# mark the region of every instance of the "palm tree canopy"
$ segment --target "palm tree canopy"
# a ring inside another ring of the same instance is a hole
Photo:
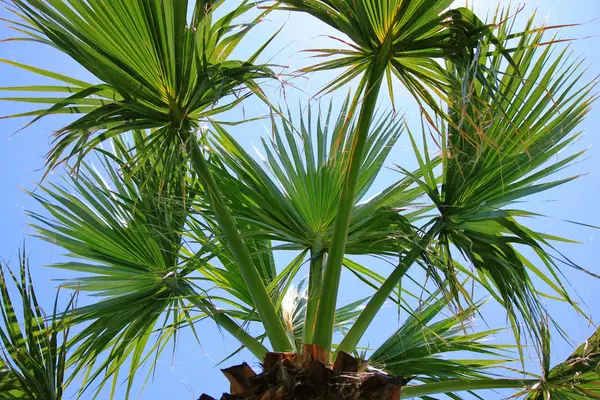
[[[557,178],[557,174],[580,158],[584,151],[558,158],[579,136],[579,126],[595,99],[595,81],[584,80],[580,60],[573,60],[529,20],[522,32],[512,32],[508,9],[485,25],[466,8],[451,9],[451,0],[284,0],[259,10],[249,23],[239,22],[257,3],[243,1],[217,19],[215,11],[224,1],[142,0],[99,2],[76,0],[13,0],[14,26],[31,40],[52,46],[68,55],[94,76],[94,84],[8,60],[1,61],[60,82],[59,86],[0,87],[28,95],[2,99],[50,106],[14,116],[32,116],[32,123],[51,114],[75,114],[75,120],[56,132],[48,160],[49,168],[65,162],[79,171],[58,184],[46,183],[32,194],[45,211],[31,214],[38,236],[65,249],[70,260],[52,265],[78,274],[63,286],[87,294],[94,302],[44,319],[22,257],[20,280],[10,274],[24,303],[21,322],[16,316],[3,271],[0,277],[3,322],[0,328],[0,388],[15,398],[58,398],[71,379],[64,376],[65,367],[84,379],[79,396],[106,388],[112,397],[123,380],[127,399],[144,363],[155,367],[161,352],[185,329],[200,341],[199,321],[210,319],[259,359],[293,353],[301,372],[315,364],[339,377],[327,364],[350,353],[368,361],[367,375],[400,378],[403,396],[428,398],[441,393],[459,399],[459,391],[507,387],[530,399],[598,397],[598,339],[596,334],[562,363],[551,369],[549,332],[553,322],[543,302],[555,298],[584,313],[563,283],[564,266],[587,272],[558,251],[554,242],[570,240],[536,231],[526,220],[540,216],[522,206],[523,199],[567,183],[578,177]],[[355,95],[347,97],[338,111],[307,106],[301,116],[273,107],[256,80],[275,77],[268,65],[255,65],[269,38],[246,61],[231,60],[233,51],[254,25],[274,9],[306,12],[340,32],[346,49],[312,49],[325,60],[302,71],[346,69],[322,90],[330,92],[361,76]],[[508,347],[489,341],[499,329],[472,330],[472,320],[483,309],[475,285],[506,309],[522,363],[525,337],[531,338],[542,362],[542,373],[513,379],[504,367],[517,358]],[[237,108],[248,95],[256,95],[271,108],[270,137],[262,140],[262,164],[213,116]],[[385,77],[393,101],[392,78],[398,78],[416,100],[422,113],[422,143],[396,112],[376,112],[379,89]],[[402,134],[410,141],[418,166],[414,171],[397,164],[398,178],[372,197],[365,199]],[[392,302],[409,314],[382,345],[365,347],[363,337],[384,305]],[[337,305],[343,267],[375,293]],[[394,267],[386,277],[353,255],[390,259]],[[288,263],[276,265],[278,250],[294,251]],[[309,271],[307,291],[296,286],[306,265]],[[402,284],[411,279],[421,294]],[[82,327],[67,340],[69,327]],[[434,143],[440,151],[434,157],[429,150]]]

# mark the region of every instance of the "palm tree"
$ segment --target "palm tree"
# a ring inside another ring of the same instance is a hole
[[[521,217],[537,216],[518,207],[520,199],[571,181],[553,176],[580,157],[580,152],[559,160],[555,156],[577,138],[577,127],[590,108],[594,83],[581,84],[580,62],[570,61],[566,52],[552,53],[558,43],[544,39],[546,28],[535,28],[531,19],[521,33],[510,30],[509,11],[498,13],[491,24],[483,24],[469,9],[449,9],[450,0],[287,0],[268,5],[242,1],[231,11],[219,14],[222,1],[130,0],[99,2],[76,0],[13,0],[14,26],[28,39],[48,44],[70,56],[101,81],[97,85],[5,59],[1,61],[60,82],[60,86],[9,87],[0,89],[32,94],[20,100],[51,107],[16,115],[34,117],[29,124],[53,114],[76,114],[75,120],[55,133],[48,159],[49,170],[64,162],[72,171],[61,184],[46,184],[33,195],[47,211],[32,215],[39,236],[65,249],[73,260],[53,266],[81,274],[65,286],[100,298],[91,305],[75,308],[50,330],[81,327],[63,347],[71,356],[60,365],[85,380],[78,395],[107,386],[113,397],[126,366],[126,398],[143,363],[157,361],[168,342],[205,319],[211,319],[262,362],[263,372],[258,375],[246,364],[222,370],[231,383],[231,397],[252,399],[319,398],[368,399],[422,397],[445,393],[456,399],[461,391],[508,388],[532,398],[598,396],[593,370],[596,366],[596,338],[554,369],[549,364],[550,321],[540,300],[547,297],[565,301],[584,314],[560,281],[560,266],[582,269],[554,250],[553,241],[562,239],[527,228]],[[345,71],[321,91],[333,92],[357,77],[358,88],[337,111],[308,106],[305,118],[273,106],[259,85],[277,77],[268,66],[256,63],[271,37],[244,62],[229,58],[251,28],[276,9],[306,12],[345,34],[350,49],[314,50],[329,59],[304,70],[310,72],[341,68]],[[531,340],[542,359],[542,374],[516,378],[506,369],[515,357],[504,346],[481,343],[496,331],[473,331],[471,322],[483,305],[468,288],[476,284],[506,309],[522,361],[525,340]],[[238,106],[252,94],[271,107],[271,141],[263,141],[264,165],[251,156],[215,117]],[[393,100],[392,80],[398,79],[420,105],[423,120],[422,151],[416,136],[394,112],[376,114],[376,103],[385,77]],[[413,172],[397,165],[399,179],[372,198],[364,200],[401,133],[409,136],[419,165]],[[409,313],[399,329],[377,348],[364,348],[363,336],[387,300]],[[372,296],[340,307],[337,303],[343,267],[375,291]],[[387,277],[348,256],[358,255],[394,260],[396,265]],[[0,389],[26,368],[4,360],[10,374],[0,375]],[[293,286],[305,262],[309,270],[306,292]],[[276,251],[296,251],[289,265],[275,265]],[[442,152],[431,158],[428,129]],[[409,292],[401,282],[412,278],[422,293]],[[243,25],[238,20],[259,5],[258,15]],[[541,279],[548,287],[547,294],[534,287],[534,279]],[[12,338],[12,322],[7,320],[1,333]],[[459,352],[475,354],[472,361],[459,356]],[[418,299],[418,307],[409,306],[408,297]],[[420,269],[428,279],[418,280]]]

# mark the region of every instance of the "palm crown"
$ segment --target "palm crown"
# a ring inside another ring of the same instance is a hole
[[[508,11],[498,14],[490,25],[482,23],[468,8],[452,9],[448,0],[288,0],[261,7],[250,23],[235,22],[258,4],[245,1],[217,19],[218,2],[171,0],[158,1],[128,0],[109,2],[13,0],[14,25],[30,39],[56,47],[92,73],[101,83],[87,83],[53,72],[5,60],[1,61],[62,82],[60,86],[7,87],[2,90],[32,93],[19,100],[52,105],[47,108],[13,116],[33,116],[32,122],[52,114],[75,113],[75,120],[57,132],[48,159],[49,169],[65,161],[78,172],[59,184],[44,184],[41,192],[31,193],[45,208],[45,213],[31,213],[39,236],[64,248],[74,260],[53,266],[82,274],[65,285],[97,297],[98,301],[54,317],[48,331],[52,338],[74,326],[84,326],[61,347],[32,354],[32,367],[19,365],[15,354],[33,351],[16,338],[11,301],[3,288],[5,323],[1,333],[8,358],[0,359],[0,389],[46,399],[44,393],[18,388],[22,375],[46,357],[63,357],[51,366],[61,377],[66,367],[85,377],[81,393],[110,384],[114,396],[122,368],[129,361],[126,392],[129,397],[136,371],[148,360],[156,360],[168,342],[203,319],[211,319],[264,362],[264,380],[275,379],[270,359],[278,359],[278,370],[307,377],[319,364],[334,379],[347,379],[346,372],[368,374],[357,390],[366,399],[380,395],[417,397],[489,388],[517,388],[532,399],[550,395],[576,399],[584,393],[598,395],[592,372],[596,365],[594,345],[578,349],[570,359],[552,369],[549,364],[549,327],[540,296],[559,298],[583,313],[560,280],[560,265],[582,269],[554,250],[556,237],[528,228],[521,219],[536,214],[518,208],[520,199],[573,180],[553,177],[583,153],[557,160],[555,156],[577,138],[577,127],[594,102],[593,83],[580,85],[579,63],[563,52],[553,55],[554,41],[544,41],[545,29],[528,24],[522,32],[511,32]],[[270,39],[245,61],[230,59],[239,42],[265,15],[279,9],[306,12],[344,34],[345,49],[314,49],[327,59],[303,71],[345,70],[322,90],[331,92],[358,77],[358,89],[339,109],[309,106],[303,117],[272,106],[259,83],[275,75],[257,61]],[[532,339],[543,361],[542,376],[529,379],[497,378],[490,369],[513,360],[504,347],[481,343],[497,331],[472,332],[470,322],[482,305],[467,288],[476,283],[506,308],[522,359],[522,335]],[[249,95],[259,96],[272,110],[269,141],[263,140],[264,163],[258,162],[214,116],[235,108]],[[422,143],[395,112],[375,114],[376,104],[384,77],[393,101],[392,79],[399,79],[420,105],[423,121]],[[405,322],[379,348],[366,350],[367,362],[347,358],[363,349],[361,340],[382,306],[390,299],[409,312]],[[398,165],[399,179],[374,196],[364,200],[401,134],[409,135],[419,167],[413,171]],[[374,295],[340,307],[337,303],[343,267],[375,290]],[[393,259],[397,266],[385,277],[347,256],[356,254]],[[407,296],[423,297],[402,287],[404,277],[416,280],[418,266],[433,283],[416,281],[426,295],[417,308],[407,307]],[[264,381],[254,388],[235,371],[227,371],[236,395],[264,389]],[[304,264],[309,264],[306,292],[293,287]],[[297,251],[288,265],[275,265],[275,251]],[[432,130],[441,155],[431,158],[426,130]],[[477,361],[454,358],[450,354],[463,351],[478,353]],[[277,382],[267,390],[294,390],[287,382]],[[25,320],[41,324],[42,316],[29,311]],[[534,288],[534,278],[543,280],[550,293]],[[334,347],[334,331],[344,337]],[[20,295],[34,299],[25,288]],[[531,249],[537,260],[525,256]]]

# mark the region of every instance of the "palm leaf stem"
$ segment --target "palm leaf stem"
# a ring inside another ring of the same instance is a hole
[[[178,280],[174,278],[167,278],[166,282],[170,289],[184,297],[206,314],[213,319],[218,326],[224,329],[255,355],[261,362],[267,354],[268,350],[261,342],[249,334],[232,319],[220,310],[208,300],[199,296],[189,284]]]
[[[469,391],[491,389],[512,389],[517,388],[521,389],[535,385],[539,381],[534,379],[463,379],[428,383],[420,385],[406,386],[402,388],[402,399],[427,396],[435,394],[446,393],[451,393],[463,391]]]
[[[336,356],[339,351],[343,351],[347,353],[352,353],[355,349],[364,334],[371,324],[374,318],[385,302],[387,298],[391,295],[399,282],[414,262],[420,257],[424,250],[438,233],[441,225],[438,220],[415,245],[383,283],[367,304],[339,345],[336,350]]]
[[[319,301],[313,343],[327,351],[323,353],[330,356],[333,334],[335,313],[343,260],[345,251],[351,217],[351,213],[355,203],[356,190],[365,147],[379,92],[390,56],[391,46],[391,37],[388,36],[380,52],[376,55],[372,66],[363,78],[367,82],[356,131],[353,136],[352,143],[338,210],[335,221],[326,265],[324,271],[323,286],[328,289],[322,292]]]
[[[293,351],[293,347],[288,337],[273,303],[270,298],[263,282],[253,262],[250,254],[237,228],[234,220],[226,204],[205,158],[200,149],[198,141],[187,130],[180,131],[181,138],[184,142],[193,167],[204,187],[207,198],[214,213],[217,222],[228,244],[241,272],[248,289],[274,351],[280,352]]]
[[[315,319],[321,292],[321,283],[323,275],[323,266],[324,254],[321,240],[318,237],[311,249],[308,294],[306,313],[304,325],[304,333],[303,342],[307,344],[312,343],[315,325]]]

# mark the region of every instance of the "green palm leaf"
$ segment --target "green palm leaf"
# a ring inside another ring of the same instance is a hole
[[[6,268],[20,297],[22,315],[18,316],[10,295],[4,267],[0,269],[0,291],[2,302],[0,309],[2,317],[0,328],[0,391],[2,398],[13,399],[48,399],[61,400],[69,379],[65,376],[68,345],[69,328],[65,328],[63,321],[71,318],[75,295],[72,296],[64,312],[58,312],[58,292],[54,306],[53,315],[47,316],[39,305],[33,286],[25,249],[24,247],[19,257],[20,274],[18,279],[6,264]]]
[[[40,224],[36,226],[39,236],[66,249],[75,260],[52,266],[85,274],[65,284],[99,298],[96,303],[74,310],[73,324],[90,322],[72,341],[78,345],[72,359],[77,371],[88,369],[85,388],[98,381],[101,388],[112,377],[114,392],[120,367],[131,357],[128,377],[127,396],[133,382],[135,371],[154,354],[157,358],[169,340],[176,339],[177,329],[183,325],[193,326],[195,320],[209,316],[261,358],[266,352],[266,348],[250,336],[223,311],[218,309],[204,296],[196,292],[190,274],[204,266],[213,255],[208,245],[194,254],[186,246],[184,234],[196,189],[188,179],[188,165],[180,160],[171,160],[174,165],[164,165],[163,155],[148,156],[143,164],[123,141],[115,139],[115,153],[101,156],[102,166],[110,178],[111,185],[88,163],[82,163],[82,173],[76,178],[67,178],[68,186],[56,185],[43,188],[45,194],[32,194],[47,210],[50,216],[32,215]],[[147,139],[144,131],[136,131],[133,135],[134,147]],[[191,315],[193,306],[199,307],[200,316]],[[154,344],[149,343],[150,335],[159,334]],[[106,351],[109,356],[100,362],[98,356]]]
[[[472,332],[472,318],[482,303],[478,303],[457,314],[439,319],[448,304],[448,299],[436,298],[437,294],[425,301],[419,309],[413,310],[399,329],[371,355],[369,361],[371,365],[380,367],[391,374],[425,382],[452,379],[468,379],[485,377],[488,369],[499,365],[506,361],[505,346],[484,343],[499,330]],[[486,359],[450,358],[452,354],[460,352],[465,358],[476,354],[492,358]]]
[[[474,266],[484,287],[507,307],[518,337],[518,318],[522,317],[539,343],[542,307],[531,277],[538,276],[561,298],[573,304],[560,279],[558,269],[560,263],[582,270],[560,254],[552,255],[552,241],[562,239],[532,231],[520,222],[520,217],[535,217],[534,213],[518,209],[518,204],[524,198],[568,182],[577,176],[557,180],[554,175],[575,161],[583,151],[557,160],[556,155],[579,137],[576,128],[588,111],[595,97],[590,91],[596,82],[578,84],[582,74],[579,61],[570,61],[565,49],[553,57],[554,45],[543,46],[543,32],[531,29],[531,20],[526,28],[530,33],[521,37],[512,58],[518,63],[520,72],[497,56],[453,71],[457,77],[464,77],[463,90],[454,93],[455,103],[449,109],[451,118],[443,130],[443,168],[442,185],[438,187],[433,170],[422,164],[423,179],[414,179],[425,190],[440,212],[434,236],[440,238],[435,251],[446,261],[431,267],[440,267],[451,284],[452,295],[456,298],[463,292],[458,282],[451,247],[456,247],[462,256]],[[547,270],[543,272],[520,251],[519,245],[531,248]],[[504,27],[498,31],[498,39],[507,43],[514,37]],[[481,52],[485,53],[495,44],[484,40]]]
[[[278,241],[282,243],[278,248],[310,250],[309,302],[306,322],[311,328],[305,330],[307,343],[311,341],[324,259],[332,247],[332,236],[339,199],[344,183],[345,170],[350,156],[355,126],[347,98],[338,117],[332,119],[332,107],[324,114],[320,112],[315,119],[309,106],[306,117],[295,124],[292,116],[272,122],[272,136],[270,142],[263,141],[266,167],[261,165],[219,125],[215,125],[216,134],[211,146],[215,151],[213,175],[217,178],[229,208],[238,221],[246,221],[254,230],[245,234]],[[403,128],[402,120],[389,113],[379,118],[366,142],[365,157],[359,178],[345,253],[387,255],[394,255],[411,245],[410,238],[415,235],[409,221],[415,219],[427,208],[418,208],[405,217],[398,212],[410,208],[423,193],[419,187],[410,188],[412,181],[408,179],[395,183],[367,201],[358,203],[371,186]],[[432,167],[438,163],[437,159],[431,162]]]
[[[339,115],[333,119],[331,105],[325,115],[319,113],[315,118],[309,106],[306,118],[301,118],[297,124],[292,116],[272,122],[272,136],[268,142],[263,139],[264,165],[259,164],[223,127],[217,125],[212,147],[217,153],[214,158],[215,168],[213,173],[218,179],[223,193],[234,216],[257,228],[256,234],[287,244],[285,248],[305,250],[313,248],[318,241],[322,250],[329,247],[346,165],[349,157],[355,123],[346,120],[351,117],[346,100]],[[384,114],[379,119],[369,137],[356,195],[346,251],[350,254],[396,254],[404,235],[410,234],[409,222],[397,212],[408,207],[423,193],[419,190],[407,190],[409,183],[401,181],[394,184],[369,200],[359,203],[371,186],[403,129],[403,121],[392,114]]]
[[[509,388],[519,391],[519,395],[539,386],[536,379],[517,379],[503,377],[501,373],[506,362],[512,361],[508,352],[513,346],[495,344],[490,341],[501,329],[478,331],[473,331],[473,318],[483,303],[478,302],[448,317],[442,312],[450,306],[450,300],[439,296],[440,292],[436,292],[417,309],[412,311],[400,328],[382,345],[372,354],[369,361],[370,365],[380,368],[389,373],[410,379],[411,383],[402,388],[402,398],[419,398],[429,400],[437,399],[432,395],[443,394],[444,398],[463,399],[461,391],[468,394],[470,398],[486,399],[490,394],[482,395],[476,394],[480,390]]]
[[[439,111],[435,97],[444,96],[459,83],[437,60],[444,59],[459,63],[471,60],[480,39],[492,36],[493,25],[484,25],[468,8],[449,9],[453,0],[307,0],[284,0],[282,9],[305,12],[329,25],[349,38],[350,42],[339,39],[348,49],[313,49],[318,57],[329,58],[304,70],[308,72],[344,68],[345,72],[322,89],[332,91],[364,73],[369,73],[377,62],[388,79],[389,91],[393,101],[392,76],[396,77],[417,100]]]
[[[167,0],[159,2],[136,1],[104,4],[62,0],[51,3],[35,0],[19,0],[15,2],[15,13],[28,28],[23,31],[36,40],[57,48],[70,56],[99,80],[101,84],[93,84],[75,80],[59,74],[3,60],[18,67],[61,81],[62,85],[58,90],[46,87],[2,88],[6,90],[34,93],[21,101],[54,104],[49,108],[35,112],[33,122],[48,114],[71,113],[85,115],[55,133],[54,146],[47,157],[50,168],[76,154],[80,159],[107,139],[135,129],[155,128],[144,144],[146,151],[162,149],[166,142],[179,142],[177,131],[197,126],[198,120],[218,113],[237,105],[246,95],[239,91],[253,79],[271,75],[267,68],[252,66],[253,56],[248,62],[228,60],[229,55],[249,30],[262,16],[247,25],[237,23],[236,19],[255,5],[247,0],[219,20],[214,20],[213,12],[222,1],[212,4],[201,1],[195,2],[191,18],[188,20],[188,0]],[[64,97],[42,97],[49,91],[64,93]],[[222,98],[222,105],[214,106]]]
[[[125,2],[91,3],[80,0],[61,0],[50,4],[37,0],[17,0],[15,12],[26,26],[25,32],[32,38],[55,47],[67,54],[99,79],[101,84],[81,84],[57,74],[25,66],[21,67],[77,86],[64,89],[73,95],[45,100],[55,104],[38,114],[31,123],[49,114],[67,111],[85,114],[56,133],[53,147],[47,157],[50,168],[76,155],[78,159],[74,166],[78,167],[85,156],[106,140],[134,130],[148,130],[149,134],[143,142],[137,143],[137,156],[143,162],[155,153],[164,158],[163,165],[168,164],[173,152],[184,152],[192,161],[192,165],[205,188],[209,203],[233,253],[275,349],[290,350],[290,344],[259,274],[215,183],[195,136],[201,118],[208,118],[233,108],[253,93],[266,100],[254,80],[273,76],[268,67],[252,64],[270,40],[246,61],[229,60],[229,56],[249,30],[268,13],[269,8],[249,24],[238,24],[236,19],[256,5],[247,0],[219,19],[215,19],[214,10],[224,2],[195,1],[189,18],[190,1],[186,0],[163,0],[156,2],[138,0]],[[84,110],[77,110],[79,105],[86,106]],[[46,93],[46,87],[38,90]],[[32,99],[34,103],[44,100]]]
[[[577,348],[566,360],[550,369],[551,345],[549,331],[547,326],[543,333],[542,374],[539,382],[525,390],[521,391],[516,395],[525,395],[527,400],[540,400],[547,399],[572,400],[595,399],[600,398],[600,329],[595,331],[593,335]]]

